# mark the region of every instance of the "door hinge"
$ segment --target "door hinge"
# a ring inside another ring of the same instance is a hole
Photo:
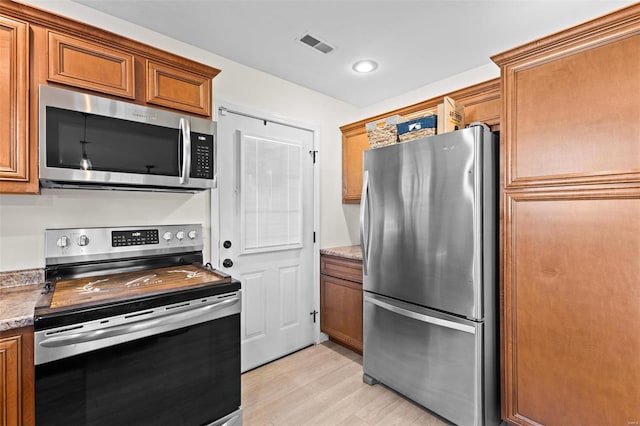
[[[316,243],[316,233],[314,230],[313,235],[313,243]]]
[[[318,152],[317,150],[310,150],[309,153],[312,156],[313,160],[314,165],[316,162],[316,156]]]
[[[315,309],[309,314],[313,316],[313,323],[316,323],[316,316],[318,313]]]

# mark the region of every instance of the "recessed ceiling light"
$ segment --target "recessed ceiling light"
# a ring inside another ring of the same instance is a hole
[[[375,61],[371,60],[360,60],[355,63],[352,67],[353,70],[359,73],[368,73],[373,71],[377,69],[378,65]]]

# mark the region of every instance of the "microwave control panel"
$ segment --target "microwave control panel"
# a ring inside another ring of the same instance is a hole
[[[194,178],[213,179],[213,163],[214,159],[213,140],[213,135],[204,134],[193,132],[191,134],[191,155],[192,159],[190,176]]]

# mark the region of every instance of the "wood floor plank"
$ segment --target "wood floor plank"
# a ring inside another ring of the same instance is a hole
[[[362,382],[362,356],[329,341],[302,350],[242,375],[242,398],[243,422],[245,426],[335,426],[411,425],[442,426],[446,424],[425,410],[382,385],[370,386]]]

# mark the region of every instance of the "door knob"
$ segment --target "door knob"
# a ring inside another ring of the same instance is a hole
[[[232,267],[233,265],[233,261],[230,259],[224,259],[223,263],[223,267],[228,268]]]
[[[223,247],[226,249],[230,248],[232,245],[231,241],[227,240],[223,242]]]

